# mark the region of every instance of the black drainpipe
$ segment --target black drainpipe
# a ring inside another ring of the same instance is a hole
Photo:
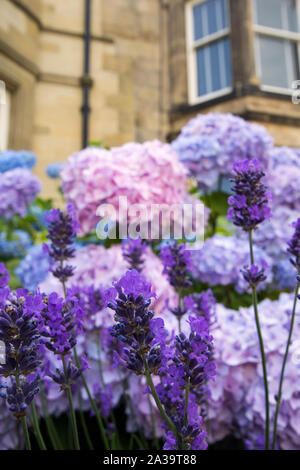
[[[83,93],[83,103],[81,108],[82,116],[82,148],[87,147],[89,140],[89,116],[90,112],[89,99],[90,89],[92,85],[92,80],[90,74],[90,51],[91,33],[90,29],[91,9],[91,0],[85,0],[85,15],[84,44],[84,72],[82,77],[81,82]]]

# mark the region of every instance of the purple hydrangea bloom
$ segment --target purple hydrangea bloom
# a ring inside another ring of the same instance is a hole
[[[261,248],[274,260],[285,259],[286,257],[286,250],[287,242],[291,239],[293,232],[292,223],[299,217],[299,213],[285,206],[275,207],[272,204],[272,217],[264,222],[255,233],[255,244]],[[238,236],[248,242],[248,237],[246,233],[238,230]]]
[[[26,210],[27,205],[34,201],[37,195],[41,190],[41,184],[37,177],[31,173],[28,169],[18,168],[0,174],[0,216],[6,218],[10,218],[17,214],[24,218]]]
[[[261,181],[265,174],[260,163],[257,159],[250,160],[246,159],[235,163],[233,167],[234,177],[232,180],[234,184],[232,189],[235,194],[227,199],[230,206],[228,213],[228,219],[232,220],[235,225],[242,228],[247,231],[257,228],[258,224],[271,217],[271,211],[268,205],[271,199],[266,187]]]
[[[219,175],[226,177],[230,175],[232,166],[236,161],[247,158],[251,160],[257,158],[262,162],[264,168],[267,169],[269,165],[269,153],[273,144],[273,140],[264,128],[256,124],[250,123],[239,117],[231,114],[211,113],[206,114],[200,114],[188,122],[182,129],[180,134],[172,144],[173,149],[177,152],[182,162],[186,165],[189,170],[191,175],[196,177],[200,189],[206,191],[212,188],[215,184]]]
[[[292,269],[290,261],[287,259],[284,259],[277,261],[274,267],[274,279],[277,285],[279,290],[295,290],[297,282],[296,280],[295,273],[294,269]]]
[[[296,222],[293,223],[294,233],[291,239],[288,243],[288,252],[292,255],[291,262],[293,266],[297,269],[298,273],[300,273],[300,218],[298,218]]]
[[[172,143],[172,146],[179,156],[182,163],[187,166],[190,176],[195,177],[197,181],[199,189],[204,190],[213,188],[217,181],[219,176],[219,170],[224,167],[224,164],[222,150],[220,145],[216,138],[211,136],[181,135]]]
[[[21,261],[18,266],[15,270],[15,273],[19,279],[23,287],[31,291],[35,290],[42,281],[45,280],[49,272],[50,266],[50,260],[48,254],[44,250],[42,245],[32,245],[29,249],[25,257]]]
[[[299,186],[300,174],[300,166],[289,165],[282,161],[282,164],[278,165],[269,172],[268,179],[268,184],[270,189],[272,193],[272,198],[275,206],[286,206],[290,208],[299,212],[300,206],[300,190]]]
[[[249,264],[249,244],[247,240],[234,236],[230,237],[219,235],[215,235],[206,240],[202,249],[191,251],[192,273],[193,277],[198,280],[211,286],[222,285],[226,286],[232,284],[234,288],[237,292],[242,293],[246,291],[248,287],[247,283],[244,279],[240,271],[241,267]],[[256,262],[260,265],[265,262],[267,265],[272,266],[272,258],[261,248],[255,246],[254,251]],[[265,282],[258,287],[262,289],[265,287]],[[271,276],[268,277],[269,282],[273,281]]]
[[[22,230],[14,230],[12,236],[9,240],[6,232],[0,233],[0,255],[2,259],[8,259],[12,258],[23,257],[27,250],[32,244],[31,236],[26,232]]]
[[[291,148],[284,146],[280,147],[273,147],[269,153],[271,164],[272,169],[278,166],[286,165],[300,168],[300,154],[299,149],[295,148]]]
[[[210,429],[212,427],[216,436],[221,430],[223,434],[233,432],[237,437],[255,441],[264,432],[265,420],[264,388],[260,355],[252,308],[241,308],[237,311],[228,309],[218,303],[217,310],[218,328],[214,330],[215,346],[215,357],[218,373],[215,384],[212,384],[212,398],[210,402]],[[278,391],[278,384],[290,323],[294,294],[282,293],[277,301],[266,299],[259,303],[260,321],[264,340],[270,390],[270,415],[272,420],[274,416],[276,401],[275,397]],[[299,450],[300,440],[300,431],[299,418],[300,414],[299,379],[300,364],[299,357],[299,322],[295,322],[295,333],[291,343],[285,376],[285,385],[282,391],[282,399],[278,423],[278,443],[280,449]]]

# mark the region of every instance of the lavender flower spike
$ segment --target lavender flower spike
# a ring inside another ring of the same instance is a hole
[[[232,181],[234,184],[232,189],[235,195],[229,197],[228,202],[230,206],[228,213],[228,219],[231,219],[235,225],[240,227],[247,231],[254,229],[262,222],[271,217],[271,212],[268,204],[271,198],[266,187],[261,181],[265,174],[262,169],[262,167],[258,160],[247,160],[239,161],[234,164],[233,171],[235,175]]]
[[[146,245],[142,239],[138,238],[139,239],[128,239],[124,241],[122,245],[123,257],[128,263],[131,269],[135,269],[139,272],[141,272],[144,264],[144,260],[143,256],[145,251]]]
[[[47,213],[46,222],[49,222],[48,233],[49,231],[48,237],[50,240],[50,245],[44,244],[44,249],[46,253],[48,253],[54,264],[52,271],[54,276],[56,277],[64,284],[73,273],[73,267],[69,265],[65,265],[63,263],[74,256],[74,249],[72,245],[78,229],[78,223],[72,206],[68,204],[66,213],[65,213],[58,209],[53,209]]]
[[[167,275],[172,286],[179,291],[191,285],[189,278],[189,271],[191,267],[190,256],[190,252],[186,250],[184,244],[179,244],[175,241],[172,241],[171,243],[162,247],[160,251],[160,256],[162,261],[164,265],[164,269],[163,273]]]
[[[293,235],[291,240],[288,243],[288,252],[294,257],[290,259],[290,260],[294,267],[297,269],[298,273],[300,273],[300,218],[298,218],[296,222],[293,223],[293,227],[295,228],[295,231]]]
[[[265,269],[269,266],[267,265],[266,265],[261,268],[260,269],[258,265],[253,264],[249,267],[250,266],[245,266],[241,271],[242,274],[246,282],[253,288],[253,287],[257,287],[260,283],[266,281],[267,277],[265,273]]]

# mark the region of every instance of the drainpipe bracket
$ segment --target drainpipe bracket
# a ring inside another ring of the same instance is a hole
[[[86,74],[84,74],[80,79],[80,84],[83,86],[87,86],[91,88],[93,85],[93,81],[90,75]]]

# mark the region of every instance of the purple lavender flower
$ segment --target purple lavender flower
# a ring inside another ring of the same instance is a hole
[[[26,416],[26,412],[27,408],[31,403],[35,396],[35,395],[39,393],[39,384],[40,378],[38,374],[32,379],[24,376],[20,378],[17,383],[15,378],[12,379],[12,383],[9,385],[1,385],[2,391],[0,396],[6,400],[9,411],[11,411],[15,417],[19,419]]]
[[[74,269],[71,265],[64,265],[64,262],[73,257],[74,257],[74,251],[73,242],[78,229],[78,224],[75,213],[72,206],[68,204],[66,213],[65,213],[58,209],[53,209],[47,213],[46,221],[49,225],[48,229],[49,233],[47,237],[50,239],[50,245],[44,244],[44,250],[48,254],[55,264],[54,268],[52,269],[53,275],[59,279],[64,284],[73,273]]]
[[[73,365],[71,361],[69,361],[65,368],[62,372],[58,367],[55,372],[56,373],[49,372],[49,377],[51,377],[54,382],[60,385],[60,389],[64,391],[66,391],[68,387],[69,387],[75,383],[81,375],[83,371],[84,371],[86,367],[85,366],[78,368]]]
[[[213,324],[215,320],[216,308],[216,300],[211,290],[209,289],[199,294],[193,294],[184,298],[184,301],[187,311],[196,315],[196,316],[203,317],[207,321],[209,325]]]
[[[5,377],[18,375],[22,374],[27,376],[35,372],[40,364],[39,346],[40,338],[37,323],[37,316],[44,307],[41,294],[31,295],[27,295],[22,289],[15,293],[10,292],[4,305],[0,310],[0,338],[5,344],[6,359],[5,364],[0,364],[0,375]]]
[[[265,265],[261,268],[254,264],[249,267],[250,266],[245,266],[241,271],[242,274],[246,282],[253,288],[253,287],[257,287],[260,283],[265,281],[267,278],[265,271],[268,266],[267,264]]]
[[[288,252],[293,256],[290,260],[293,266],[297,269],[298,273],[300,273],[300,218],[298,218],[296,222],[292,223],[295,230],[293,235],[291,239],[288,243]]]
[[[115,302],[109,302],[108,307],[115,311],[115,319],[116,323],[112,328],[111,335],[128,346],[122,349],[121,358],[121,362],[124,366],[133,371],[138,375],[145,374],[145,360],[151,371],[156,371],[160,364],[160,349],[158,345],[152,343],[155,337],[155,333],[152,328],[156,328],[156,320],[151,321],[155,313],[148,309],[153,295],[151,291],[151,285],[135,270],[130,270],[115,285],[117,296]]]
[[[36,294],[28,295],[27,291],[20,289],[15,292],[11,292],[9,288],[6,288],[5,293],[1,301],[0,316],[0,340],[5,344],[5,360],[4,364],[0,364],[0,376],[11,379],[11,385],[2,385],[2,390],[1,395],[6,401],[9,410],[18,418],[23,418],[26,414],[26,409],[33,399],[38,390],[39,377],[37,372],[41,365],[40,342],[40,337],[37,325],[37,317],[44,307],[41,294]]]
[[[72,295],[72,291],[68,290],[66,300],[58,296],[58,293],[53,293],[44,298],[44,302],[48,306],[42,310],[39,317],[39,327],[40,333],[43,338],[43,342],[48,349],[59,356],[65,356],[69,354],[71,350],[76,344],[76,337],[81,327],[81,319],[83,315],[82,308],[79,300],[76,296]]]
[[[112,388],[109,384],[105,386],[105,391],[98,383],[94,383],[93,390],[96,401],[100,404],[101,414],[107,419],[110,414],[112,407],[113,409],[112,395],[113,397]]]
[[[189,321],[191,331],[188,337],[181,332],[175,339],[175,352],[167,362],[163,361],[159,373],[161,381],[156,388],[160,399],[163,404],[168,415],[177,428],[177,435],[168,432],[164,449],[174,450],[183,449],[201,450],[207,447],[205,440],[206,434],[203,428],[203,414],[205,417],[205,409],[209,395],[208,382],[215,374],[215,365],[212,359],[212,338],[209,333],[209,323],[202,317],[194,317],[190,316]],[[186,390],[187,386],[189,390],[187,408],[186,405]]]
[[[123,257],[129,263],[130,269],[134,269],[141,273],[144,263],[144,258],[143,256],[145,252],[146,246],[145,242],[139,238],[137,239],[129,239],[124,241],[122,245]]]
[[[233,169],[235,175],[232,180],[234,184],[232,189],[235,195],[229,197],[228,202],[231,207],[228,209],[228,219],[231,219],[236,226],[242,227],[246,232],[257,228],[257,225],[271,217],[271,212],[268,204],[270,201],[270,196],[265,185],[261,181],[265,174],[259,161],[255,159],[253,160],[243,160],[235,163]]]
[[[172,286],[179,291],[181,291],[191,285],[191,282],[189,278],[189,272],[191,268],[190,253],[189,251],[185,249],[185,244],[179,244],[175,241],[172,242],[162,247],[160,251],[160,257],[163,263],[164,267],[163,273],[167,275]]]

